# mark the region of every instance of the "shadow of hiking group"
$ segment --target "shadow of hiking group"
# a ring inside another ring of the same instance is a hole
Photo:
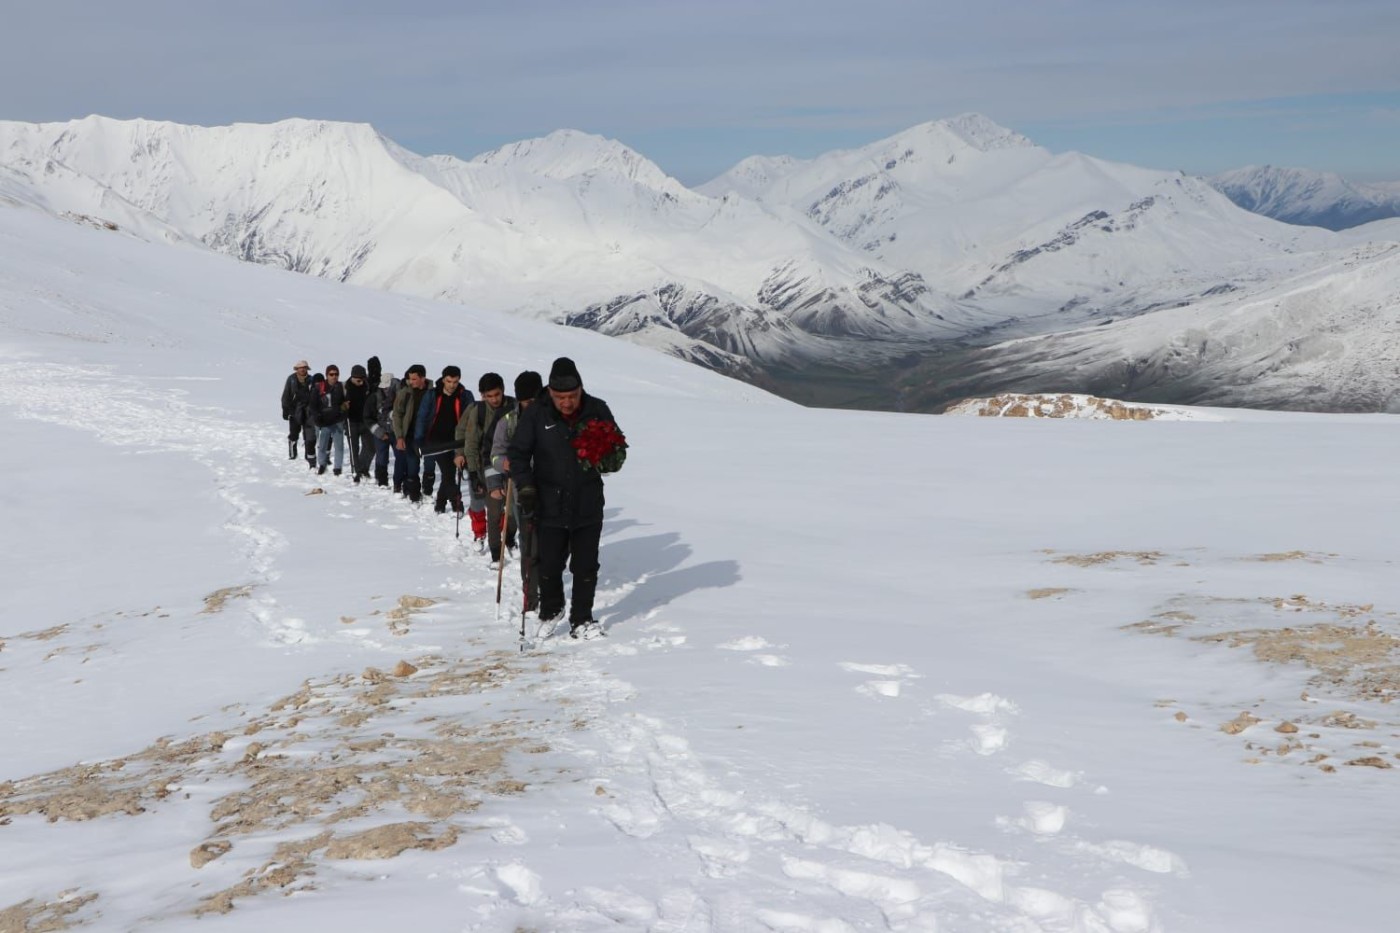
[[[608,628],[641,618],[661,607],[699,590],[730,587],[741,580],[739,562],[732,560],[720,560],[684,566],[693,553],[691,546],[682,541],[679,534],[672,532],[614,540],[620,531],[643,525],[635,520],[615,520],[619,510],[607,510],[604,525],[605,543],[600,549],[599,593],[615,600],[608,604],[599,606],[595,613]]]

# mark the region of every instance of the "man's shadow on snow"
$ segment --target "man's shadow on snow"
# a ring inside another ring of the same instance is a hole
[[[681,541],[678,533],[664,534],[635,538],[606,545],[600,553],[599,589],[614,588],[631,584],[632,588],[619,602],[598,613],[605,625],[610,627],[644,616],[647,612],[696,590],[731,586],[741,580],[738,561],[715,561],[688,567],[679,566],[692,554],[692,549]]]
[[[640,526],[644,523],[634,519],[620,519],[616,517],[622,513],[620,508],[606,508],[604,514],[602,537],[606,538],[614,536],[618,531],[632,527]]]

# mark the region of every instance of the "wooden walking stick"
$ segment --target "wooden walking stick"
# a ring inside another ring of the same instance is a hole
[[[508,478],[507,482],[501,522],[501,535],[504,543],[508,527],[512,502],[513,480]],[[498,576],[496,592],[496,618],[499,622],[505,558],[505,550],[503,546],[500,560],[498,564]]]

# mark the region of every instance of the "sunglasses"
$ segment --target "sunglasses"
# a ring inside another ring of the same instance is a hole
[[[328,377],[335,376],[339,375],[338,371],[331,370],[327,371],[325,375]]]

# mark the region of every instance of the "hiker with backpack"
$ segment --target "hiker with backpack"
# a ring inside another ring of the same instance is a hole
[[[528,370],[519,374],[513,382],[517,405],[497,420],[491,447],[490,465],[484,474],[488,491],[488,521],[490,516],[489,503],[493,501],[505,503],[510,467],[508,453],[520,416],[529,409],[543,389],[540,373]],[[539,577],[536,565],[537,552],[533,530],[521,517],[518,498],[511,497],[506,542],[509,549],[511,538],[518,538],[518,554],[524,597],[524,612],[536,612],[539,604]]]
[[[309,467],[314,467],[316,459],[315,453],[317,436],[316,425],[312,416],[315,385],[310,374],[309,364],[305,359],[294,362],[293,373],[286,378],[281,398],[282,419],[288,423],[288,437],[289,459],[296,460],[298,453],[297,448],[298,438],[302,438],[306,461]]]
[[[525,523],[534,525],[537,544],[540,591],[539,621],[551,631],[564,612],[565,596],[562,576],[567,565],[573,578],[568,616],[571,637],[591,637],[605,633],[592,614],[599,569],[599,546],[604,510],[603,473],[619,470],[626,456],[626,443],[606,402],[585,392],[580,373],[572,360],[564,356],[553,361],[545,394],[521,414],[507,449],[509,472]]]
[[[374,409],[374,418],[370,428],[374,441],[374,474],[377,486],[389,486],[389,460],[391,450],[393,455],[393,492],[401,493],[406,472],[406,454],[397,446],[393,426],[393,408],[401,385],[392,372],[383,372],[377,387],[372,394],[371,402]]]
[[[405,468],[403,486],[400,492],[416,505],[421,499],[421,470],[419,454],[415,439],[415,423],[420,403],[428,389],[425,365],[416,362],[406,369],[404,382],[394,400],[391,421],[396,450],[403,454]]]
[[[456,447],[456,430],[459,422],[474,401],[472,393],[461,385],[461,369],[454,365],[445,366],[437,386],[423,395],[415,421],[414,438],[424,463],[424,494],[431,486],[427,479],[430,461],[439,461],[442,474],[434,505],[434,512],[444,513],[450,502],[454,512],[460,514],[464,509],[453,457]]]
[[[455,462],[458,467],[466,469],[470,496],[468,510],[478,551],[489,544],[493,570],[502,560],[504,504],[503,490],[494,494],[488,489],[487,473],[491,468],[491,448],[497,424],[501,418],[515,409],[516,399],[505,395],[503,378],[498,373],[488,372],[479,378],[480,397],[459,424],[457,432],[459,447]],[[515,525],[511,521],[505,535],[505,542],[512,552],[515,546]]]
[[[348,406],[344,388],[340,383],[338,367],[332,364],[326,367],[324,381],[317,383],[314,405],[314,415],[318,433],[317,440],[317,475],[323,475],[331,458],[332,444],[334,449],[334,475],[339,476],[342,472],[345,444],[345,423]]]

